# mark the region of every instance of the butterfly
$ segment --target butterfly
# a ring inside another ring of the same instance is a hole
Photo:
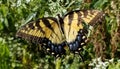
[[[66,53],[65,47],[68,46],[70,51],[74,53],[79,53],[79,52],[82,48],[87,42],[87,35],[86,37],[87,31],[89,29],[84,28],[89,25],[94,25],[96,23],[101,21],[104,15],[105,14],[101,11],[97,10],[74,10],[76,11],[72,11],[68,13],[64,16],[62,17],[58,16],[58,19],[54,17],[46,17],[40,18],[34,21],[32,21],[24,25],[17,31],[16,36],[25,39],[34,43],[39,44],[45,47],[47,51],[56,56],[58,56],[62,55]]]

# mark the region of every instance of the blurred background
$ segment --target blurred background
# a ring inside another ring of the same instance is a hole
[[[0,69],[119,69],[120,67],[120,4],[120,0],[0,0]],[[83,51],[81,51],[82,56],[83,56],[85,61],[83,63],[80,58],[76,53],[75,57],[73,54],[67,55],[58,59],[50,55],[46,55],[46,53],[38,46],[29,42],[27,42],[21,39],[15,37],[15,35],[18,29],[23,25],[32,20],[35,20],[39,18],[51,16],[52,17],[56,17],[57,14],[64,15],[69,11],[78,10],[78,9],[82,10],[83,9],[96,9],[105,12],[105,20],[101,23],[96,25],[92,31],[89,38],[88,37],[89,41],[86,46],[84,46]]]

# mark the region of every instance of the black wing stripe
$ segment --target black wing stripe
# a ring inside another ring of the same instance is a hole
[[[47,19],[43,18],[42,20],[45,26],[52,30],[53,32],[54,30],[51,25],[49,21]]]
[[[78,21],[77,25],[79,26],[82,21],[81,16],[83,15],[79,12],[77,12],[78,17]]]
[[[87,17],[88,13],[88,11],[87,10],[83,10],[84,14],[84,17]]]
[[[68,16],[69,21],[69,25],[72,23],[74,16],[73,14],[72,14]]]
[[[74,14],[72,14],[68,16],[69,22],[68,24],[71,25],[72,22],[74,17]],[[69,26],[68,36],[69,36],[71,28],[71,26]]]
[[[29,22],[29,27],[30,29],[34,29],[35,27],[34,28],[32,21],[30,24]]]
[[[36,24],[36,26],[40,31],[41,32],[44,34],[45,34],[45,32],[39,24],[40,22],[40,20],[37,20],[35,26]]]

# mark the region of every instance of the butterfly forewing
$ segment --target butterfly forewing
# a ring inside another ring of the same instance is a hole
[[[101,22],[102,18],[103,20],[104,13],[102,11],[96,10],[83,10],[85,11],[81,11],[79,12],[83,15],[81,17],[83,21],[87,24],[92,25],[96,24],[97,22]]]

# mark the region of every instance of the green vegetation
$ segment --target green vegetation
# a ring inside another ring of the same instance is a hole
[[[120,0],[0,0],[0,69],[85,69],[90,68],[90,69],[94,68],[105,69],[119,69],[120,67],[120,54],[119,56],[120,50],[120,4]],[[94,28],[88,39],[90,40],[86,46],[85,46],[83,51],[80,52],[83,56],[85,61],[83,63],[81,60],[79,56],[80,55],[75,55],[75,58],[73,54],[66,55],[62,57],[57,59],[54,57],[50,55],[44,55],[47,53],[42,50],[39,50],[37,45],[27,42],[15,37],[16,32],[21,26],[30,21],[38,18],[50,16],[54,17],[58,14],[63,15],[70,11],[75,10],[78,9],[96,9],[104,11],[106,13],[105,18],[105,19],[102,24],[97,24]]]

